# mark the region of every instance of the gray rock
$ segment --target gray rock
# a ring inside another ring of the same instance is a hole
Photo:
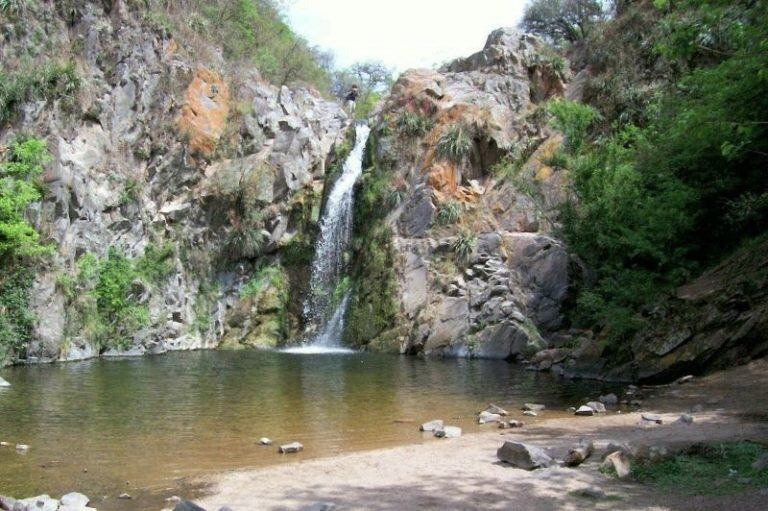
[[[485,411],[479,413],[477,418],[478,424],[484,424],[498,422],[502,421],[502,415],[490,413]]]
[[[605,405],[601,402],[597,401],[591,401],[585,404],[589,407],[591,408],[597,413],[605,413],[606,409]]]
[[[118,499],[125,500],[131,500],[132,498],[133,497],[129,494],[127,493],[123,493],[118,496]]]
[[[591,416],[595,413],[594,409],[589,406],[584,405],[580,407],[574,412],[575,415],[580,416]]]
[[[593,442],[586,439],[582,439],[577,447],[571,448],[568,452],[564,461],[567,466],[577,466],[584,462],[589,456],[591,456],[594,450],[594,446]]]
[[[693,423],[695,418],[691,415],[687,414],[682,414],[678,419],[674,421],[674,424],[685,425],[689,425]]]
[[[485,411],[492,414],[497,414],[502,416],[506,416],[509,415],[507,411],[500,407],[494,404],[490,404],[486,409]]]
[[[443,430],[445,439],[446,438],[457,438],[461,436],[462,434],[462,429],[458,427],[454,426],[446,426]]]
[[[531,410],[527,410],[523,411],[523,413],[524,416],[533,417],[537,417],[538,415],[539,414],[535,411]]]
[[[442,430],[444,427],[444,420],[432,420],[425,423],[420,426],[420,431],[428,432],[432,432]]]
[[[608,394],[599,396],[598,401],[599,401],[605,405],[614,405],[618,404],[618,398],[615,394],[611,393]]]
[[[10,497],[5,496],[0,494],[0,510],[7,511],[12,511],[16,500]]]
[[[411,196],[404,206],[403,211],[398,221],[398,225],[403,235],[407,237],[419,237],[424,235],[431,223],[435,208],[432,202],[430,190],[426,188],[422,188]]]
[[[311,505],[301,509],[304,511],[332,511],[336,508],[335,504],[322,502],[318,502]]]
[[[76,492],[71,492],[61,497],[60,502],[61,505],[74,509],[79,508],[83,508],[87,506],[90,500],[88,497],[83,494]]]
[[[522,443],[509,441],[505,441],[503,445],[497,450],[497,457],[502,461],[510,464],[516,467],[528,470],[550,466],[553,462],[552,458],[540,447]]]
[[[46,494],[35,497],[16,501],[13,508],[13,511],[57,511],[59,505],[59,501],[50,497],[50,496]]]
[[[627,455],[620,451],[616,451],[606,456],[601,466],[603,469],[613,469],[619,478],[624,478],[628,476],[631,470],[630,461]]]
[[[522,408],[523,411],[532,411],[536,412],[544,410],[546,406],[542,404],[530,403],[525,403]]]
[[[183,500],[177,504],[173,509],[173,511],[205,511],[205,509],[201,507],[190,501]]]
[[[768,453],[764,453],[750,466],[755,470],[761,472],[768,469]]]
[[[677,379],[675,383],[680,384],[684,384],[693,381],[694,377],[693,375],[687,375]]]
[[[297,453],[303,451],[304,447],[301,443],[297,442],[292,442],[292,443],[281,445],[279,448],[279,453],[285,454],[288,453]]]
[[[265,446],[271,445],[273,443],[272,440],[266,437],[263,437],[259,439],[259,444]]]
[[[11,385],[11,384],[1,377],[0,378],[0,387],[10,387]]]

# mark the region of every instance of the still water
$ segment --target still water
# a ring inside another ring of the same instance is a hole
[[[425,360],[417,358],[355,353],[313,354],[247,351],[237,352],[200,351],[134,359],[100,360],[44,366],[1,369],[0,374],[13,385],[0,391],[0,441],[31,445],[26,455],[0,446],[0,493],[20,497],[48,493],[57,497],[68,491],[80,491],[90,496],[98,509],[160,509],[164,496],[184,492],[183,483],[191,477],[223,470],[283,463],[363,449],[431,441],[418,432],[418,424],[437,417],[462,427],[468,433],[494,427],[474,425],[472,415],[490,402],[514,409],[529,401],[543,402],[551,409],[563,409],[603,390],[594,383],[563,382],[501,361],[465,360]],[[301,441],[306,451],[297,455],[277,455],[276,446],[261,447],[257,439],[266,436],[278,443]],[[135,497],[130,501],[119,501],[115,498],[124,491]]]

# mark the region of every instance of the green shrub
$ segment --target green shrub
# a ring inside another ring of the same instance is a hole
[[[17,14],[21,12],[25,9],[27,4],[27,0],[0,0],[0,12],[8,14]]]
[[[461,212],[461,205],[456,201],[447,201],[440,204],[437,211],[437,219],[439,224],[444,225],[454,224],[459,220]]]
[[[12,120],[18,108],[25,102],[42,99],[49,101],[73,96],[79,87],[80,83],[74,64],[70,63],[47,63],[30,70],[7,71],[0,66],[0,124],[4,124]]]
[[[542,161],[544,164],[554,168],[567,169],[569,161],[568,156],[564,151],[556,150],[552,155]]]
[[[475,248],[477,240],[476,236],[467,230],[462,230],[457,236],[452,245],[455,256],[458,262],[465,263],[468,261]]]
[[[458,163],[468,156],[472,150],[473,142],[463,126],[459,125],[454,125],[444,132],[438,141],[437,146],[437,154],[441,157],[451,160]]]
[[[240,290],[240,297],[244,298],[258,296],[265,288],[277,288],[281,289],[285,287],[284,276],[281,268],[277,266],[264,266],[257,271],[256,275],[251,278]]]
[[[29,308],[30,291],[34,280],[32,271],[23,267],[7,268],[4,263],[3,271],[0,275],[0,363],[12,356],[23,356],[25,346],[31,339],[36,318]]]
[[[561,99],[550,101],[547,105],[547,110],[553,117],[552,123],[554,127],[565,135],[565,142],[567,149],[573,153],[578,152],[586,138],[588,128],[599,116],[596,110],[589,106],[575,101]]]
[[[755,469],[752,465],[759,458],[768,454],[764,446],[749,442],[732,442],[713,445],[698,445],[657,463],[642,462],[633,466],[632,473],[634,478],[642,483],[652,485],[664,490],[672,490],[689,495],[727,495],[768,486],[768,471]]]
[[[395,127],[398,134],[402,137],[420,137],[426,135],[434,126],[434,122],[429,118],[407,110],[402,112],[395,122]]]

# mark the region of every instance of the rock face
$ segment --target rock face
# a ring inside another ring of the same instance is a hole
[[[566,324],[561,310],[568,294],[574,264],[561,242],[551,235],[565,180],[561,172],[545,164],[563,140],[532,114],[543,101],[562,94],[567,74],[556,71],[546,57],[542,41],[507,28],[492,32],[482,52],[453,62],[438,70],[410,70],[403,73],[379,108],[373,123],[369,159],[376,172],[386,176],[397,195],[379,227],[391,234],[391,267],[378,268],[378,274],[390,275],[393,281],[386,297],[366,295],[364,287],[351,301],[350,341],[370,348],[402,353],[521,360],[548,346],[548,335]],[[517,190],[511,181],[490,170],[504,159],[517,159],[524,177],[537,191],[534,198]],[[438,150],[441,138],[461,129],[470,142],[463,157],[452,159]],[[455,247],[465,241],[467,233],[471,233],[466,254],[460,257]],[[391,311],[385,321],[370,316],[383,308]]]
[[[45,138],[53,158],[44,173],[45,199],[31,210],[31,220],[57,250],[43,271],[37,274],[30,306],[39,319],[28,352],[19,354],[27,361],[80,360],[105,354],[130,355],[212,347],[269,346],[286,342],[299,327],[303,279],[291,277],[300,274],[303,262],[292,256],[310,246],[327,167],[333,159],[334,147],[344,139],[348,118],[341,108],[307,87],[277,89],[262,80],[255,69],[230,67],[216,48],[197,48],[197,52],[180,50],[175,38],[149,24],[141,6],[123,2],[118,16],[108,2],[83,1],[71,12],[34,2],[0,36],[4,62],[13,62],[36,44],[34,38],[41,33],[75,63],[81,87],[68,101],[36,101],[21,106],[19,116],[0,129],[0,148],[22,132]],[[139,327],[127,327],[124,341],[116,345],[99,337],[97,306],[82,271],[86,260],[104,260],[111,249],[129,260],[137,260],[150,249],[171,248],[165,260],[169,270],[158,279],[137,278],[132,292],[147,317]],[[256,277],[256,264],[274,269],[282,286],[245,286]]]
[[[505,441],[503,445],[497,450],[497,456],[501,461],[526,470],[531,470],[549,466],[553,463],[553,459],[542,449],[536,446],[510,441]]]

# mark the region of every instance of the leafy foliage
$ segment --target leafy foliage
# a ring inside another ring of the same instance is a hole
[[[459,162],[468,156],[472,150],[473,142],[463,126],[459,125],[454,125],[444,132],[438,141],[436,149],[439,156],[451,160],[455,162]]]
[[[606,16],[602,0],[533,0],[526,6],[521,25],[526,31],[544,36],[555,42],[567,41],[572,43],[584,39],[593,30],[596,24]]]
[[[594,120],[598,117],[598,113],[591,107],[574,101],[562,100],[556,100],[548,103],[547,108],[548,112],[553,116],[553,126],[565,135],[565,139],[566,147],[572,151],[577,152],[583,144],[587,134],[587,130]]]

